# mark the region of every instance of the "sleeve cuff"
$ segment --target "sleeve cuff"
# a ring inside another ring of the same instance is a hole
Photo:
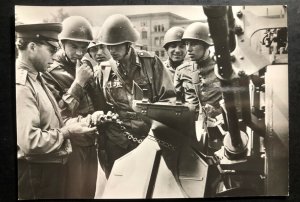
[[[64,138],[65,139],[69,139],[70,137],[70,131],[65,127],[61,128],[60,130]]]
[[[68,94],[72,95],[75,99],[79,101],[82,97],[84,95],[84,91],[82,87],[76,82],[74,81],[68,91]]]

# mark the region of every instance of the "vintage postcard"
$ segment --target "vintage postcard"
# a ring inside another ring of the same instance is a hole
[[[161,198],[200,198],[266,196],[289,196],[289,139],[288,46],[287,5],[252,5],[230,6],[185,5],[55,6],[33,6],[15,5],[16,108],[18,159],[18,199],[70,198],[75,199],[138,199]]]

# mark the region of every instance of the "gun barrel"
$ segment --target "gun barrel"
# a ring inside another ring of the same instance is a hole
[[[232,79],[231,79],[234,73],[232,67],[231,63],[230,52],[235,48],[234,25],[234,21],[232,11],[230,7],[224,6],[204,6],[203,9],[207,17],[211,36],[214,42],[215,51],[217,62],[217,75],[220,79],[224,101],[226,116],[230,138],[229,137],[231,147],[235,147],[232,150],[239,154],[244,152],[246,143],[242,140],[239,128],[237,112],[235,105],[235,96]]]

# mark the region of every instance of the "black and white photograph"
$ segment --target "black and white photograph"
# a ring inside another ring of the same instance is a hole
[[[45,199],[159,199],[251,197],[272,196],[289,197],[289,118],[288,5],[102,5],[66,6],[15,5],[14,27],[15,93],[16,130],[17,200]]]

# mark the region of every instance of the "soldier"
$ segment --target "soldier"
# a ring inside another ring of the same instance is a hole
[[[17,40],[16,45],[18,52],[18,57],[16,63],[16,101],[17,123],[18,183],[18,199],[25,199],[58,198],[64,198],[65,172],[65,164],[72,150],[70,140],[77,137],[82,137],[86,133],[92,133],[96,131],[96,127],[88,128],[88,123],[74,123],[65,127],[59,112],[57,104],[53,96],[49,90],[45,85],[40,72],[45,72],[49,64],[53,62],[52,57],[58,47],[58,34],[62,28],[61,23],[48,23],[46,24],[30,24],[18,25],[15,27]]]
[[[138,88],[147,90],[145,95],[151,102],[155,102],[175,96],[174,88],[169,73],[163,65],[159,58],[145,51],[136,51],[131,45],[138,40],[138,34],[128,18],[123,15],[118,14],[110,16],[106,19],[102,27],[101,42],[106,45],[111,55],[114,60],[109,60],[109,65],[102,67],[103,75],[101,79],[101,84],[107,101],[113,108],[123,122],[124,126],[120,127],[110,122],[105,129],[106,138],[105,149],[107,157],[101,157],[107,161],[105,173],[108,176],[115,160],[132,150],[146,137],[151,126],[149,122],[138,115],[132,108],[134,96],[133,84],[137,84]]]
[[[175,27],[170,28],[166,33],[164,37],[164,44],[163,46],[167,52],[168,56],[168,60],[165,61],[164,64],[170,71],[172,75],[172,78],[174,78],[175,71],[178,66],[182,64],[186,55],[186,48],[185,44],[181,41],[182,35],[183,37],[184,30],[183,28],[175,26]]]
[[[45,80],[55,96],[60,108],[65,122],[67,123],[71,121],[70,118],[76,118],[80,121],[84,117],[89,120],[92,116],[89,113],[98,114],[101,112],[95,110],[101,110],[100,102],[101,96],[97,92],[96,86],[93,77],[93,69],[90,61],[80,61],[86,52],[89,44],[93,39],[91,25],[86,19],[80,16],[71,16],[64,20],[62,24],[62,31],[58,36],[61,48],[56,54],[54,58],[54,62],[44,75]],[[97,133],[81,138],[75,138],[71,140],[73,151],[67,164],[66,198],[93,198],[95,193],[97,173],[98,164],[97,160],[96,139]]]
[[[99,27],[94,27],[93,30],[93,40],[89,45],[87,51],[90,57],[97,63],[97,67],[94,67],[94,70],[98,71],[100,63],[108,60],[112,57],[111,56],[107,48],[107,46],[101,43],[100,38],[101,28]]]
[[[205,121],[205,119],[212,121],[222,112],[219,102],[222,98],[220,83],[214,72],[214,67],[216,64],[210,55],[209,46],[213,45],[212,39],[210,38],[208,26],[200,22],[195,22],[188,26],[184,32],[182,39],[185,43],[187,48],[187,53],[191,61],[183,64],[176,69],[174,80],[174,83],[177,94],[183,92],[184,101],[196,107],[196,111],[200,111],[199,116],[200,121]],[[208,132],[212,140],[213,139],[217,138],[220,133],[218,131],[215,127],[210,127]],[[206,137],[201,137],[200,139],[206,139],[201,147],[206,147],[207,144]],[[207,150],[202,148],[202,151]],[[204,113],[201,112],[203,108]],[[198,107],[200,103],[201,107]]]

